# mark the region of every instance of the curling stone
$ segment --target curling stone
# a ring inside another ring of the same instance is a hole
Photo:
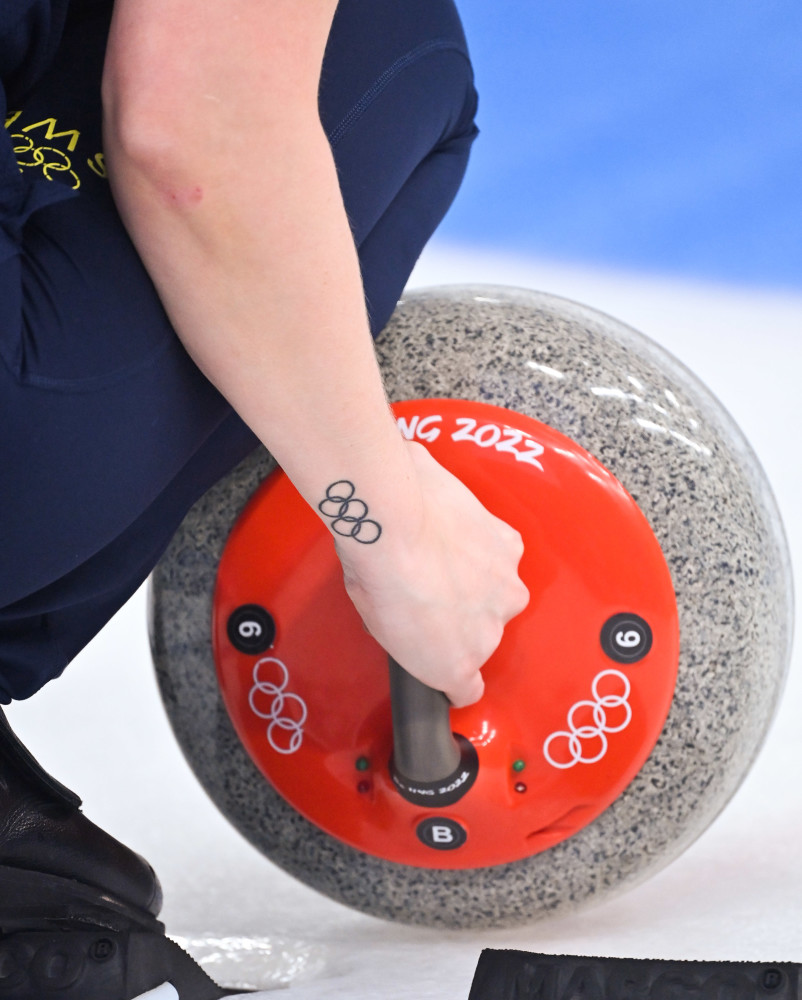
[[[151,639],[157,674],[170,721],[190,765],[223,814],[268,858],[316,889],[372,915],[413,923],[455,927],[505,926],[576,908],[638,883],[677,856],[707,827],[739,786],[764,739],[782,689],[790,653],[792,602],[789,560],[779,515],[760,465],[732,419],[691,373],[645,337],[603,314],[551,295],[481,286],[432,289],[406,295],[376,346],[401,433],[422,443],[494,512],[522,532],[526,548],[520,571],[533,597],[483,671],[487,690],[479,704],[450,712],[441,695],[411,680],[366,634],[345,593],[329,532],[264,450],[254,453],[192,509],[154,574],[151,589]],[[345,481],[328,498],[345,531],[364,530]]]

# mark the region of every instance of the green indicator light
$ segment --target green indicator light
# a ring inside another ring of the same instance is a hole
[[[357,759],[355,767],[359,771],[366,771],[369,767],[369,761],[367,757],[362,756]]]
[[[512,769],[517,772],[520,772],[524,770],[526,765],[524,761],[519,759],[515,761],[512,765]]]

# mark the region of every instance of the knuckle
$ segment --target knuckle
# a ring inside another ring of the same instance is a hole
[[[493,654],[500,644],[503,636],[505,622],[501,619],[497,619],[487,626],[483,636],[482,653],[482,664]]]
[[[506,542],[511,553],[515,555],[519,558],[523,554],[524,548],[524,544],[523,537],[519,531],[505,522],[506,536]]]
[[[470,699],[467,704],[475,703],[480,700],[484,693],[485,686],[480,674],[477,674],[476,678],[471,690]]]
[[[513,613],[517,614],[524,610],[529,604],[531,597],[530,591],[522,581],[519,581],[519,586],[517,587],[516,602],[516,611]]]
[[[449,696],[449,699],[455,707],[459,708],[468,706],[479,701],[484,693],[484,683],[480,673],[476,673],[470,681],[462,684],[457,692]]]

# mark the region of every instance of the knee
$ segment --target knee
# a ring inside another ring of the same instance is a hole
[[[452,0],[370,0],[370,9],[367,13],[365,0],[340,0],[326,51],[320,89],[320,111],[327,134],[334,148],[360,123],[381,109],[381,131],[391,135],[404,125],[397,117],[418,123],[417,133],[430,141],[425,156],[441,142],[473,132],[477,102],[472,64],[461,21]],[[427,126],[436,124],[436,133],[420,124],[423,117]]]

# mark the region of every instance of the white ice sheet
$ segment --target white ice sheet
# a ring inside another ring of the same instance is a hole
[[[802,798],[798,778],[802,753],[802,685],[798,652],[781,710],[759,760],[734,801],[712,827],[683,857],[643,886],[575,916],[499,932],[444,933],[387,924],[340,907],[278,871],[240,838],[209,802],[183,760],[166,722],[150,667],[144,616],[144,593],[138,593],[59,680],[31,701],[11,708],[10,720],[45,765],[84,796],[86,814],[150,858],[165,886],[167,925],[227,978],[269,989],[285,987],[294,1000],[386,998],[390,1000],[465,1000],[481,947],[510,947],[570,954],[802,961],[802,850]],[[763,461],[779,499],[796,565],[802,555],[802,463],[800,459],[802,349],[802,298],[675,283],[611,273],[574,271],[536,262],[439,248],[428,251],[413,278],[414,285],[481,281],[535,287],[581,300],[623,319],[665,345],[706,381],[737,419]]]

